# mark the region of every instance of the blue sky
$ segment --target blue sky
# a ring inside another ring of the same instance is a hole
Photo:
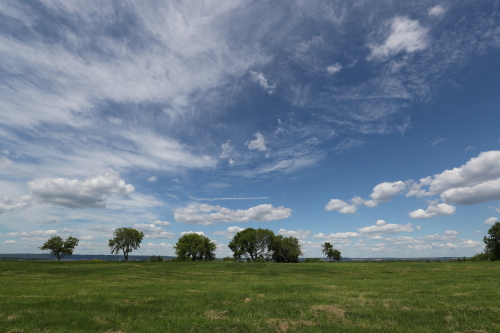
[[[347,257],[471,256],[483,249],[482,237],[500,215],[500,63],[500,12],[499,1],[377,1],[245,1],[141,2],[3,1],[0,5],[0,253],[39,252],[38,248],[50,235],[73,236],[81,240],[75,254],[105,254],[113,228],[135,227],[147,235],[137,254],[173,255],[175,242],[184,232],[201,232],[216,243],[218,257],[231,255],[227,245],[235,233],[247,227],[272,229],[276,234],[299,237],[306,257],[321,256],[321,243],[330,242]]]

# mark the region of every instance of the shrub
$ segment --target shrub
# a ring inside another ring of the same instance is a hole
[[[490,260],[490,255],[487,253],[481,252],[483,253],[479,253],[470,258],[471,261],[481,261]]]
[[[159,255],[157,256],[156,257],[153,253],[153,255],[149,257],[149,261],[152,262],[162,262],[164,261],[163,257]]]
[[[226,257],[225,257],[221,260],[224,262],[235,262],[236,260],[237,259],[228,256]]]
[[[324,261],[318,258],[306,258],[304,262],[305,263],[325,263]]]

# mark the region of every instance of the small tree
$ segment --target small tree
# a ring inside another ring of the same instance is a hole
[[[258,229],[248,228],[239,232],[238,232],[228,246],[233,252],[234,258],[238,260],[243,256],[248,257],[254,262],[257,258],[268,258],[271,254],[271,248],[274,237],[273,231],[266,229]]]
[[[332,253],[332,257],[334,261],[338,262],[341,261],[342,257],[341,256],[341,252],[335,249],[334,249]]]
[[[117,228],[113,234],[114,238],[109,240],[109,244],[108,245],[111,249],[111,254],[118,255],[122,250],[126,261],[128,261],[128,257],[129,253],[133,250],[137,250],[140,246],[141,241],[144,237],[144,233],[136,229],[130,228]]]
[[[189,233],[191,234],[186,234],[179,238],[178,241],[174,247],[177,256],[179,260],[183,261],[196,260],[202,260],[209,261],[215,259],[215,254],[216,246],[208,237],[194,233]]]
[[[40,250],[50,250],[50,252],[59,262],[63,257],[72,255],[75,247],[78,245],[79,241],[77,238],[69,237],[65,241],[59,236],[54,236],[49,239],[44,243],[42,247],[39,247]]]
[[[332,246],[329,242],[325,242],[322,246],[321,244],[323,254],[327,257],[328,257],[329,262],[333,256],[333,244]]]
[[[284,237],[280,235],[279,236],[275,236],[271,245],[272,258],[275,262],[286,263],[298,263],[299,256],[302,256],[301,246],[298,239],[292,236],[288,237]]]
[[[500,260],[500,222],[495,222],[492,226],[488,231],[489,237],[485,236],[483,240],[485,244],[485,253],[490,260]]]

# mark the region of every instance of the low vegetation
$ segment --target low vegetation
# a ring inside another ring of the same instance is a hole
[[[500,261],[432,262],[398,262],[314,263],[304,264],[196,261],[186,262],[136,262],[0,261],[0,332],[204,332],[446,332],[500,332],[500,290],[498,284]]]

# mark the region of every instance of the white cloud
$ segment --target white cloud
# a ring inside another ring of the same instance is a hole
[[[478,234],[482,234],[484,232],[480,231],[477,231],[474,233]]]
[[[171,239],[175,237],[174,233],[164,231],[161,227],[157,227],[153,224],[149,224],[144,223],[140,224],[135,224],[134,227],[136,229],[143,232],[145,236],[145,238],[160,239]]]
[[[434,146],[446,140],[443,138],[438,138],[432,142],[432,146]]]
[[[17,241],[13,240],[7,240],[3,242],[6,244],[14,244],[19,243]]]
[[[466,187],[451,188],[441,193],[440,197],[444,202],[453,203],[459,205],[470,205],[500,199],[500,179],[496,179],[472,186]]]
[[[79,238],[83,240],[93,240],[94,238],[94,236],[80,236]]]
[[[468,151],[474,149],[476,148],[472,146],[468,146],[465,150],[466,153]]]
[[[321,233],[315,234],[314,233],[313,238],[320,239],[343,239],[359,237],[360,235],[359,233],[353,232],[342,232],[340,233],[335,233],[327,234]]]
[[[223,231],[217,231],[213,232],[213,234],[218,235],[223,235],[230,239],[231,239],[239,232],[245,230],[245,228],[241,228],[236,226],[231,226],[233,227],[228,227],[227,230]]]
[[[174,216],[175,220],[182,223],[193,224],[212,225],[215,223],[228,223],[247,222],[251,220],[257,222],[266,221],[281,220],[290,217],[292,210],[283,206],[278,207],[274,207],[270,204],[263,204],[244,210],[240,209],[234,210],[219,206],[213,206],[205,204],[194,204],[183,208],[174,209]]]
[[[162,226],[170,226],[171,224],[170,222],[158,220],[153,220],[155,221],[151,221],[150,223],[155,225]]]
[[[452,230],[446,230],[445,233],[445,235],[458,235],[458,231]]]
[[[148,181],[151,182],[156,182],[157,180],[157,176],[150,176],[152,177],[148,178]]]
[[[37,223],[48,224],[57,224],[57,218],[53,216],[43,216],[41,220],[36,221]]]
[[[332,75],[337,73],[341,71],[342,67],[343,66],[339,63],[336,63],[333,65],[328,66],[326,70],[329,75]]]
[[[427,195],[434,195],[442,193],[450,189],[461,188],[466,188],[487,183],[489,181],[500,179],[500,151],[490,151],[486,152],[482,152],[478,157],[472,158],[463,166],[450,170],[446,170],[440,174],[437,174],[431,177],[427,177],[420,180],[421,186],[428,185],[429,189]]]
[[[110,233],[114,230],[112,228],[108,228],[102,225],[92,225],[87,228],[88,230],[100,232],[106,233]]]
[[[3,236],[18,237],[49,237],[54,236],[58,234],[58,230],[37,230],[36,231],[26,232],[24,231],[18,232],[7,233]]]
[[[428,10],[428,14],[431,16],[440,16],[445,13],[445,9],[440,5],[436,5]]]
[[[368,58],[369,60],[373,58],[385,58],[389,56],[395,55],[403,51],[409,53],[425,49],[427,46],[427,35],[428,29],[421,27],[417,20],[412,20],[406,17],[402,17],[396,16],[391,23],[391,31],[390,36],[386,39],[384,44],[378,45],[369,45],[371,52]]]
[[[245,146],[247,146],[249,150],[267,151],[268,149],[265,144],[266,142],[265,138],[264,137],[261,133],[257,132],[255,135],[256,139],[255,140],[247,141],[245,142]]]
[[[402,181],[395,182],[384,182],[377,185],[373,188],[373,191],[370,195],[374,202],[382,202],[382,203],[390,201],[394,195],[395,196],[401,194],[406,187],[405,183]]]
[[[7,197],[9,196],[0,195],[0,214],[7,211],[19,210],[27,208],[30,204],[32,198],[29,196],[22,196],[17,198]]]
[[[346,202],[342,200],[338,199],[331,199],[325,207],[324,209],[328,211],[336,210],[340,213],[345,214],[352,214],[356,213],[357,209],[356,205],[350,205]]]
[[[253,80],[260,84],[261,87],[269,93],[267,94],[272,94],[275,92],[276,86],[277,85],[269,85],[267,80],[264,76],[263,73],[259,72],[250,71],[251,76]]]
[[[295,231],[291,230],[288,230],[280,228],[278,232],[278,234],[286,237],[292,236],[297,238],[299,239],[303,239],[308,238],[312,231],[299,229]]]
[[[127,195],[131,193],[135,190],[134,186],[127,184],[122,180],[117,172],[111,170],[97,176],[83,181],[75,179],[72,180],[64,178],[41,178],[28,182],[28,187],[31,191],[33,195],[39,202],[71,208],[105,208],[107,196],[113,194]]]
[[[489,225],[493,225],[496,222],[500,221],[497,217],[491,217],[487,219],[482,223]]]
[[[190,231],[186,232],[181,232],[180,235],[183,236],[189,234],[196,234],[200,235],[205,236],[204,232],[200,231],[196,232]]]
[[[452,241],[456,239],[456,235],[454,234],[443,234],[445,235],[438,234],[434,234],[432,235],[428,235],[421,237],[419,237],[419,239],[429,241]]]
[[[379,235],[394,234],[402,232],[412,232],[413,230],[412,225],[409,223],[405,225],[397,224],[388,224],[383,220],[379,220],[373,225],[368,227],[360,228],[356,228],[360,234],[365,235]]]
[[[417,219],[429,219],[434,217],[437,215],[445,215],[443,216],[455,214],[456,208],[457,207],[443,203],[440,204],[427,206],[429,207],[426,210],[420,209],[417,210],[409,213],[410,218]]]

